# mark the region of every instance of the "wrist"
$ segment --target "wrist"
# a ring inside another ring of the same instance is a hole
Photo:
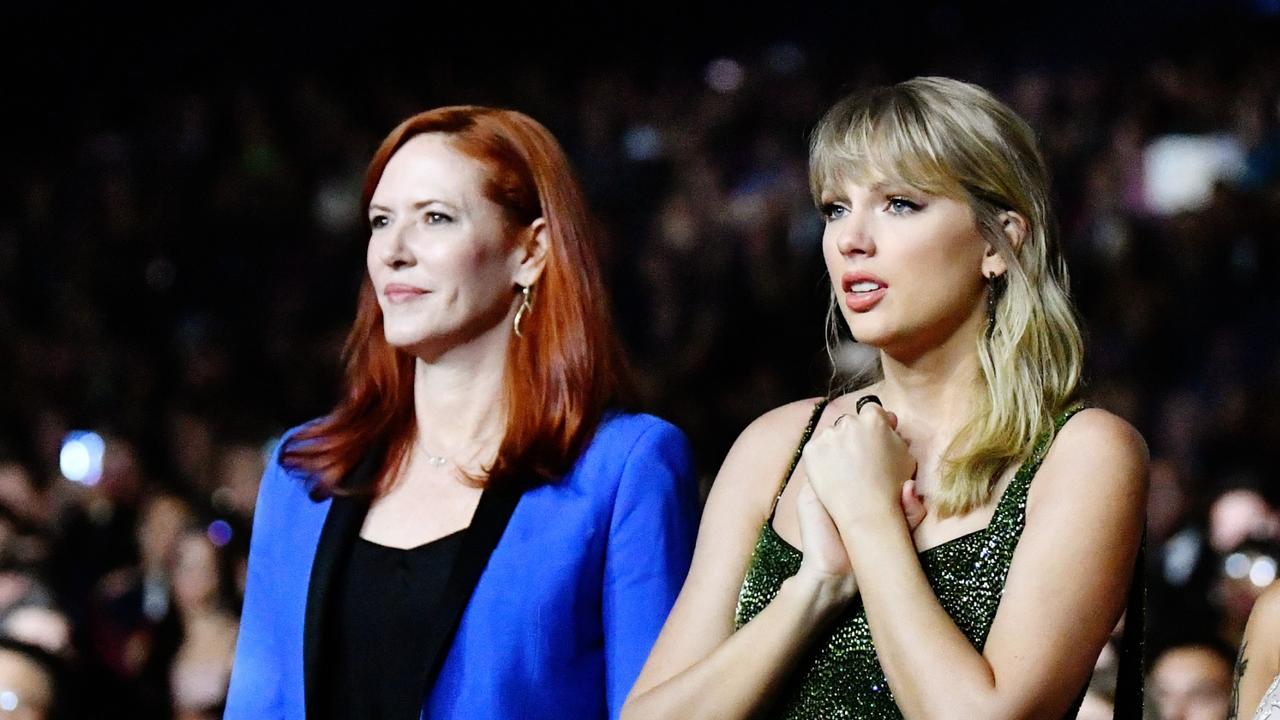
[[[877,531],[893,527],[897,522],[906,523],[899,498],[878,497],[869,493],[870,497],[859,498],[857,502],[843,503],[827,507],[842,536],[849,530],[866,529]]]
[[[840,525],[841,536],[846,550],[855,568],[858,567],[857,559],[867,554],[883,551],[890,545],[897,542],[903,542],[913,547],[910,530],[905,516],[899,506],[895,505],[877,512],[860,513],[856,519],[851,519],[845,524]]]
[[[851,575],[841,578],[834,576],[822,576],[802,571],[784,581],[779,591],[779,596],[798,606],[803,614],[813,622],[818,623],[825,621],[838,614],[845,608],[856,593],[856,583]]]

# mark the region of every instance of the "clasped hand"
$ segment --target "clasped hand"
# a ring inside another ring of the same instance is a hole
[[[914,473],[917,463],[908,451],[906,443],[896,431],[897,417],[877,405],[869,404],[859,414],[842,416],[835,424],[816,431],[804,449],[801,462],[807,479],[797,495],[797,515],[803,556],[800,573],[810,575],[845,601],[857,592],[854,572],[836,524],[852,523],[899,513],[912,531],[923,521],[927,511],[915,491]]]

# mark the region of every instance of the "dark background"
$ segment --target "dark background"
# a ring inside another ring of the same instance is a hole
[[[110,12],[63,2],[0,14],[0,479],[0,562],[25,599],[65,618],[71,640],[55,647],[91,689],[140,700],[121,716],[167,716],[174,654],[197,632],[166,612],[142,613],[125,588],[173,594],[172,547],[149,565],[137,546],[160,495],[177,497],[176,524],[202,531],[215,518],[235,529],[216,555],[227,571],[216,617],[232,617],[261,449],[284,429],[328,410],[338,391],[338,356],[365,264],[358,194],[365,165],[382,136],[411,113],[443,104],[474,103],[518,108],[545,123],[566,146],[606,232],[600,249],[618,324],[638,374],[643,406],[686,429],[708,483],[733,438],[752,418],[780,403],[825,392],[831,374],[822,345],[826,282],[819,254],[820,223],[807,195],[806,136],[824,109],[850,89],[927,74],[945,74],[986,85],[1032,122],[1051,166],[1074,292],[1087,334],[1089,397],[1137,424],[1152,448],[1151,651],[1196,635],[1235,645],[1257,585],[1231,585],[1220,559],[1251,537],[1250,559],[1273,554],[1279,426],[1280,2],[1061,3],[1034,13],[1022,6],[929,2],[870,5],[827,2],[746,8],[725,3],[433,8],[372,2],[342,9],[228,4],[182,15],[120,4]],[[1245,168],[1198,207],[1161,215],[1143,201],[1143,153],[1153,140],[1172,134],[1221,135],[1243,153]],[[102,483],[88,490],[60,478],[57,453],[66,432],[79,427],[106,435],[109,461]],[[718,91],[707,83],[717,72],[738,86]]]

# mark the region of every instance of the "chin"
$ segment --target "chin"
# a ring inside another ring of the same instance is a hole
[[[384,336],[388,344],[399,349],[407,350],[429,342],[438,335],[422,327],[407,327],[401,326],[397,323],[388,323],[384,321]]]
[[[846,327],[858,343],[874,347],[878,349],[893,341],[893,334],[880,324],[862,322],[850,323],[846,321]]]

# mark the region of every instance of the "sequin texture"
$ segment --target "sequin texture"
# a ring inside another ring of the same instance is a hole
[[[1025,523],[1026,500],[1030,484],[1050,443],[1047,437],[1040,440],[1004,492],[987,527],[919,553],[919,559],[932,588],[944,608],[977,649],[981,652],[999,604],[1010,564]],[[828,639],[811,650],[789,684],[771,717],[793,720],[855,718],[873,720],[902,718],[876,654],[861,598],[856,596]],[[739,596],[734,625],[740,629],[773,600],[785,580],[798,572],[803,554],[776,534],[771,518],[762,526]],[[817,406],[785,476],[789,478],[822,410],[824,403]],[[1079,407],[1064,412],[1055,422],[1059,428]]]

